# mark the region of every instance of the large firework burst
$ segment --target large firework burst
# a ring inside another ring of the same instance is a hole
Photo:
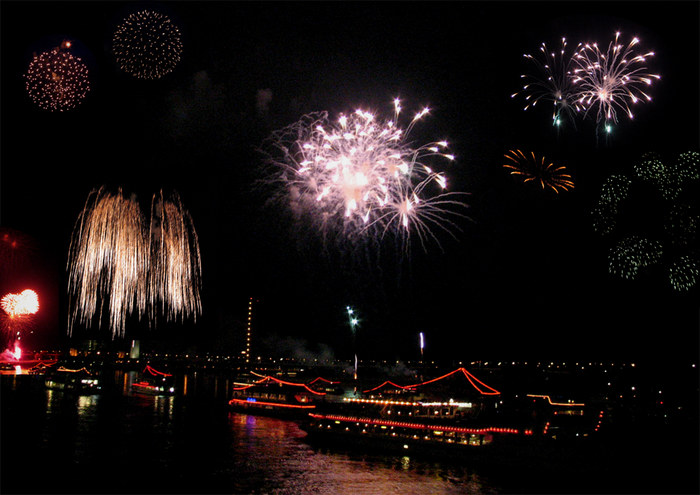
[[[544,42],[540,47],[541,56],[537,57],[530,54],[524,54],[525,58],[534,65],[534,72],[520,75],[525,84],[522,89],[510,96],[524,95],[526,103],[524,110],[535,107],[540,101],[552,103],[552,123],[557,126],[561,125],[564,114],[572,122],[575,115],[581,109],[575,99],[573,80],[573,56],[567,53],[567,45],[566,38],[562,38],[560,48],[556,51],[550,51]],[[581,45],[580,43],[574,52],[578,50]]]
[[[379,239],[388,233],[398,234],[405,242],[412,233],[417,235],[424,249],[429,238],[439,243],[433,229],[439,229],[452,234],[456,225],[448,216],[453,215],[465,216],[453,209],[466,206],[459,198],[460,193],[446,192],[446,175],[426,161],[433,157],[447,161],[454,161],[454,156],[445,152],[448,144],[444,141],[430,143],[416,148],[407,139],[415,123],[430,111],[427,107],[415,114],[405,129],[399,127],[400,101],[395,99],[393,119],[379,119],[372,113],[359,109],[348,115],[341,114],[336,121],[330,121],[326,112],[306,115],[298,122],[273,134],[269,140],[272,151],[267,153],[274,170],[267,182],[279,186],[277,192],[299,217],[305,217],[321,231],[324,238],[329,235],[354,240],[364,238]]]
[[[113,49],[117,63],[122,70],[135,77],[142,79],[158,79],[171,72],[181,59],[183,48],[180,31],[170,18],[165,15],[153,10],[142,10],[131,14],[118,26],[113,36]]]
[[[575,65],[573,82],[576,87],[576,98],[579,104],[585,108],[585,113],[595,112],[598,125],[607,124],[611,121],[617,123],[617,111],[621,110],[633,119],[631,105],[644,100],[651,101],[651,96],[645,92],[655,79],[660,79],[660,75],[648,73],[646,65],[647,58],[654,56],[654,52],[648,52],[642,55],[636,55],[634,51],[639,41],[635,36],[629,44],[623,46],[619,41],[620,32],[616,32],[614,40],[610,42],[605,52],[600,50],[597,43],[584,45],[574,56]]]
[[[519,177],[526,183],[531,182],[540,185],[542,189],[548,188],[557,193],[561,191],[567,191],[574,188],[574,184],[571,176],[564,166],[556,166],[544,157],[537,157],[534,152],[524,153],[520,150],[511,150],[503,156],[509,161],[502,166],[512,171],[509,173]]]
[[[72,109],[79,105],[90,90],[90,86],[87,67],[80,58],[73,55],[69,52],[71,43],[66,41],[59,46],[34,56],[25,75],[25,86],[29,96],[34,103],[44,110],[61,112]]]

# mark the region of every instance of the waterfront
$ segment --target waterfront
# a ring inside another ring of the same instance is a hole
[[[696,431],[686,430],[687,438],[665,437],[662,431],[639,430],[639,444],[620,446],[613,452],[601,453],[601,458],[536,464],[490,459],[435,459],[422,457],[381,454],[371,449],[353,449],[351,445],[317,446],[306,443],[306,435],[294,421],[234,413],[225,406],[231,383],[231,378],[193,371],[178,377],[179,393],[173,396],[145,396],[132,394],[128,387],[135,374],[116,370],[114,386],[97,395],[79,395],[44,388],[40,375],[2,375],[2,493],[351,493],[356,494],[417,493],[692,493],[698,465],[682,451]]]

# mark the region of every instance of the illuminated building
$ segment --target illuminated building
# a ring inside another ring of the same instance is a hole
[[[245,343],[245,347],[243,353],[246,365],[249,365],[250,361],[251,353],[251,347],[252,331],[254,315],[253,310],[255,304],[256,306],[259,301],[254,298],[255,297],[250,297],[248,302],[247,319],[246,330]]]

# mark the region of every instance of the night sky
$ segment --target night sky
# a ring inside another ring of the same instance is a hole
[[[37,347],[66,343],[66,259],[73,226],[90,191],[104,185],[136,196],[147,213],[152,193],[177,190],[194,221],[201,247],[203,313],[196,323],[159,323],[154,330],[135,320],[127,328],[127,337],[142,337],[157,346],[235,353],[242,348],[235,335],[244,326],[248,296],[260,299],[258,349],[303,349],[309,354],[350,359],[351,335],[344,307],[352,304],[361,319],[358,336],[361,358],[417,359],[419,331],[426,334],[426,358],[485,359],[697,359],[700,328],[700,286],[682,294],[670,288],[660,268],[651,269],[635,282],[609,275],[607,257],[613,242],[593,231],[591,213],[606,177],[615,172],[630,173],[644,152],[659,152],[670,165],[680,153],[700,147],[699,2],[264,2],[42,2],[2,0],[1,8],[2,114],[0,222],[25,234],[32,241],[26,257],[5,264],[0,281],[2,293],[38,286],[43,307],[30,338]],[[407,258],[385,244],[380,262],[363,260],[348,244],[322,253],[317,242],[297,236],[286,210],[267,204],[264,189],[255,187],[263,169],[262,143],[269,134],[314,111],[349,112],[360,107],[389,117],[397,95],[410,112],[429,104],[432,113],[416,127],[416,139],[447,140],[456,159],[447,172],[450,190],[468,192],[469,219],[459,220],[455,238],[440,235],[441,247],[431,243],[425,253],[415,244]],[[509,97],[521,87],[520,75],[530,69],[522,55],[536,52],[543,41],[555,48],[563,35],[573,45],[596,40],[605,47],[619,29],[623,42],[639,36],[642,50],[656,52],[648,67],[663,77],[650,90],[654,100],[637,107],[634,121],[622,116],[609,141],[596,143],[593,119],[554,131],[546,106],[522,112],[522,100]],[[145,6],[167,14],[183,33],[183,58],[172,73],[157,81],[138,80],[119,70],[112,55],[111,34],[125,16]],[[29,100],[22,81],[33,53],[56,46],[68,38],[90,70],[91,92],[74,111],[50,113],[40,109]],[[576,188],[558,195],[518,182],[502,168],[504,153],[513,148],[529,149],[568,167]],[[641,234],[659,220],[658,200],[636,197],[626,214]],[[88,329],[77,336],[110,339],[107,330]]]

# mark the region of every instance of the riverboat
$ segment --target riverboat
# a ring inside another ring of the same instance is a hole
[[[131,392],[144,395],[173,395],[175,392],[175,386],[174,379],[172,374],[157,370],[149,365],[146,365],[138,380],[131,384]]]
[[[48,389],[74,392],[83,395],[91,395],[101,393],[102,389],[102,381],[99,371],[91,370],[85,367],[77,368],[70,368],[62,365],[50,371],[46,371],[44,381],[45,385]]]
[[[305,383],[297,383],[266,375],[260,375],[252,373],[260,378],[252,383],[238,383],[234,386],[232,397],[228,404],[233,410],[247,413],[280,416],[291,418],[304,419],[308,413],[315,410],[319,402],[326,396],[326,392],[315,390]]]
[[[404,452],[439,453],[450,455],[455,453],[532,452],[555,437],[554,423],[563,427],[556,430],[563,437],[564,428],[560,419],[584,418],[584,404],[571,401],[555,402],[543,395],[525,395],[522,399],[506,398],[497,390],[485,384],[464,368],[459,368],[451,372],[433,379],[406,386],[387,381],[376,387],[364,391],[356,397],[345,397],[340,404],[325,403],[315,411],[310,411],[303,426],[308,435],[308,441],[347,446],[357,445]],[[593,429],[589,414],[585,412],[586,424],[580,424],[583,437],[600,428],[600,418]]]

